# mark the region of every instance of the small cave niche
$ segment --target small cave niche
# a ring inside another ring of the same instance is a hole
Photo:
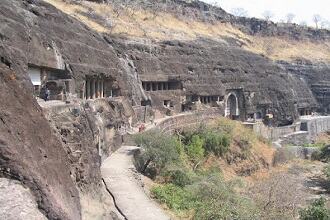
[[[151,106],[151,100],[147,99],[149,100],[141,100],[141,106]]]

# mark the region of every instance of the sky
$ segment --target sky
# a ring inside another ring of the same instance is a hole
[[[324,20],[330,21],[330,0],[203,0],[204,2],[211,3],[217,2],[217,5],[221,7],[229,13],[234,8],[243,8],[248,11],[249,17],[254,17],[261,18],[264,11],[268,10],[272,11],[276,15],[271,20],[278,22],[282,19],[284,19],[289,12],[295,14],[294,22],[299,24],[302,21],[306,21],[310,25],[314,25],[312,18],[314,14],[319,14]]]

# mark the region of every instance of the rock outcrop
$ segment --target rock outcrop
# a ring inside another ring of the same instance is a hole
[[[18,180],[22,184],[30,189],[36,200],[41,211],[50,219],[81,219],[78,191],[70,176],[70,166],[67,155],[62,146],[62,144],[53,133],[49,124],[42,112],[41,108],[28,90],[19,80],[19,75],[1,63],[0,68],[0,101],[1,99],[0,111],[0,175],[6,178]]]
[[[77,18],[71,17],[49,4],[41,0],[2,0],[0,6],[0,177],[18,180],[21,185],[29,188],[43,214],[50,219],[81,219],[84,207],[84,202],[88,203],[91,196],[97,207],[102,202],[112,205],[104,196],[104,190],[100,174],[100,165],[103,158],[122,141],[119,132],[121,126],[130,125],[145,117],[152,106],[140,106],[150,98],[143,90],[141,81],[176,80],[183,84],[179,96],[191,95],[223,97],[235,90],[240,99],[241,114],[244,118],[259,111],[270,111],[275,115],[276,125],[291,124],[298,116],[297,107],[315,108],[319,105],[323,109],[329,108],[329,68],[325,65],[320,67],[303,64],[294,65],[286,63],[278,64],[263,56],[246,51],[236,39],[226,37],[216,40],[204,37],[191,41],[170,40],[157,42],[149,39],[129,39],[98,32],[92,30]],[[74,82],[71,100],[75,100],[68,111],[47,114],[38,104],[32,94],[33,88],[27,72],[30,65],[66,70]],[[258,20],[238,19],[222,10],[197,1],[190,2],[174,0],[169,12],[177,13],[176,5],[181,4],[182,15],[193,14],[194,19],[205,21],[216,19],[220,21],[232,23],[247,33],[275,36],[284,33],[273,24]],[[86,78],[90,76],[105,76],[112,81],[112,88],[118,91],[116,99],[83,101]],[[293,38],[328,39],[330,35],[327,31],[310,31],[292,27]],[[101,214],[108,219],[115,218],[115,214],[108,210],[105,215]],[[101,19],[94,16],[91,21]],[[155,7],[151,3],[145,7]]]
[[[107,105],[108,109],[102,113],[101,107],[91,110],[87,110],[77,115],[71,112],[60,114],[55,114],[49,118],[51,125],[43,115],[43,111],[32,95],[32,85],[27,72],[29,64],[60,69],[67,69],[74,79],[76,89],[73,93],[79,94],[85,88],[81,86],[86,75],[93,75],[102,74],[110,77],[121,90],[120,94],[127,96],[134,92],[128,89],[127,84],[128,80],[136,80],[129,78],[125,73],[120,60],[113,49],[99,34],[94,32],[78,21],[61,12],[54,7],[42,1],[5,1],[0,4],[0,21],[1,25],[0,38],[0,60],[2,64],[1,87],[1,136],[1,175],[19,180],[24,185],[30,188],[38,203],[39,207],[49,219],[81,219],[81,207],[100,211],[99,215],[110,219],[114,216],[112,212],[110,198],[104,188],[100,174],[101,157],[98,150],[98,144],[101,134],[97,126],[108,127],[110,131],[116,125],[126,123],[130,115],[122,109],[122,105],[115,102]],[[104,140],[103,158],[107,154],[118,138],[114,136],[108,136],[109,140]],[[105,115],[107,121],[103,124],[97,124],[97,114]],[[102,202],[111,206],[102,211],[100,207]],[[89,129],[89,119],[96,130]],[[77,110],[86,109],[78,104]],[[89,207],[94,201],[96,205]],[[123,115],[117,112],[127,113]]]
[[[153,80],[161,77],[175,79],[182,81],[186,94],[211,95],[225,96],[225,91],[236,90],[241,90],[242,101],[241,112],[242,115],[248,115],[257,111],[262,111],[267,108],[273,112],[277,120],[277,125],[282,125],[287,124],[295,120],[298,116],[295,110],[295,105],[316,107],[317,104],[306,82],[296,77],[285,69],[280,67],[266,58],[246,51],[229,44],[202,39],[194,42],[185,42],[169,41],[151,44],[142,44],[138,42],[132,42],[128,43],[119,39],[112,44],[123,56],[128,57],[133,63],[141,79]]]
[[[318,103],[318,111],[324,114],[329,114],[330,110],[330,66],[325,63],[315,63],[305,60],[299,60],[291,63],[283,61],[279,63],[288,71],[293,74],[302,81],[304,81],[307,83]]]

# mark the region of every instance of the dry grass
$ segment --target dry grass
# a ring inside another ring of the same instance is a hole
[[[274,60],[293,60],[297,58],[304,58],[315,61],[330,61],[330,42],[325,42],[295,41],[283,38],[250,36],[240,31],[229,24],[219,23],[221,22],[207,23],[185,18],[178,18],[168,13],[160,12],[156,14],[150,12],[139,8],[127,8],[115,11],[111,5],[82,1],[81,5],[67,3],[62,0],[45,0],[64,12],[80,20],[92,29],[99,32],[104,32],[114,34],[119,34],[134,38],[148,38],[156,41],[169,40],[194,40],[200,37],[209,38],[218,41],[222,41],[226,38],[230,37],[239,40],[242,44],[244,49],[255,53],[264,55]],[[101,22],[96,22],[89,18],[81,14],[81,12],[88,12],[89,8],[96,14],[111,22],[111,27]]]
[[[300,41],[295,41],[288,39],[279,38],[271,37],[262,37],[254,36],[252,43],[245,46],[245,49],[260,54],[262,54],[274,60],[293,60],[297,58],[303,58],[316,61],[330,61],[330,42],[322,42]]]
[[[316,137],[315,144],[320,145],[329,145],[330,143],[330,132],[324,132],[326,133],[322,133]]]
[[[272,165],[275,151],[272,147],[265,143],[260,139],[257,136],[252,130],[246,127],[239,122],[235,121],[222,117],[213,122],[208,126],[230,133],[232,137],[232,141],[229,152],[227,152],[227,156],[234,155],[238,157],[240,155],[242,159],[229,163],[225,158],[219,158],[215,156],[209,156],[203,166],[208,167],[219,167],[223,173],[225,179],[229,180],[237,177],[238,174],[247,168],[259,167],[260,168],[252,173],[252,174],[242,178],[249,182],[257,176],[267,175]],[[247,142],[251,144],[251,148],[247,149],[247,152],[239,146],[242,141]],[[246,158],[242,155],[248,155]]]

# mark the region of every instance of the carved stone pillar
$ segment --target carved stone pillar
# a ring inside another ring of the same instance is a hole
[[[95,88],[96,80],[94,79],[92,79],[91,84],[91,98],[94,99],[95,99],[96,95],[95,97]]]
[[[86,79],[86,86],[85,84],[86,88],[86,92],[85,97],[86,99],[90,99],[90,80]]]

